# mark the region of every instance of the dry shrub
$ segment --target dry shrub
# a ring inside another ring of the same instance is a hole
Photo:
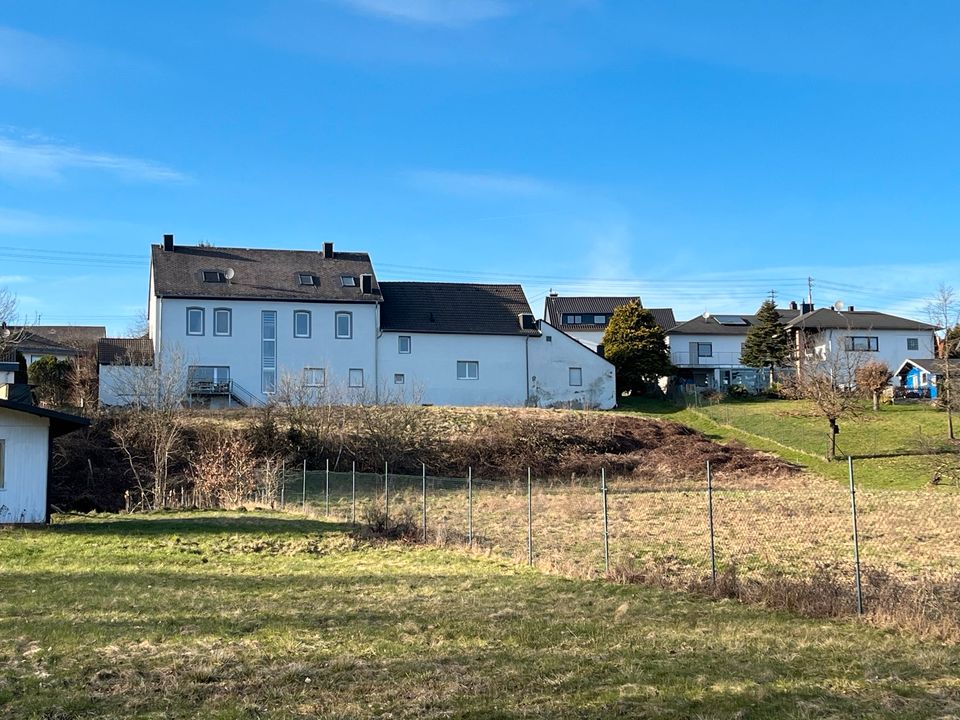
[[[418,542],[422,540],[422,530],[418,524],[413,510],[406,508],[398,508],[388,516],[383,507],[376,505],[368,505],[363,508],[360,513],[361,526],[359,535],[364,538],[371,538],[409,542]]]
[[[203,507],[236,507],[252,496],[256,489],[259,475],[259,466],[250,441],[238,432],[227,430],[213,430],[201,435],[198,440],[199,448],[190,464],[188,476],[193,483],[198,504]]]

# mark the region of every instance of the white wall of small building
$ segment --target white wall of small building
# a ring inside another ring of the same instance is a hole
[[[171,357],[186,365],[230,367],[230,378],[261,400],[267,397],[262,391],[261,312],[277,311],[277,358],[278,380],[286,374],[301,379],[305,368],[325,369],[327,387],[345,392],[372,394],[375,388],[376,366],[377,306],[372,303],[267,302],[244,300],[191,300],[163,298],[158,302],[160,357],[161,366]],[[214,336],[214,309],[229,309],[233,315],[230,336]],[[204,312],[204,335],[187,335],[187,308],[202,308]],[[310,338],[294,337],[294,312],[306,309],[311,315]],[[339,311],[352,313],[352,335],[349,339],[335,337],[335,316]],[[362,369],[364,388],[347,390],[350,369]]]
[[[49,420],[24,413],[0,408],[0,440],[4,441],[3,476],[3,486],[0,490],[0,524],[40,524],[46,522],[47,498],[47,481],[49,442]]]
[[[597,348],[603,343],[604,331],[574,331],[567,331],[567,335],[573,338],[591,350],[596,352]]]
[[[102,407],[124,406],[130,404],[149,404],[150,399],[141,396],[148,384],[145,379],[153,371],[152,367],[121,365],[99,365],[99,401]]]
[[[401,399],[405,402],[463,406],[523,406],[527,402],[526,349],[528,338],[520,336],[391,332],[383,332],[379,340],[380,389],[382,399]],[[476,361],[479,371],[477,380],[457,379],[457,361]],[[399,353],[399,339],[402,335],[410,337],[410,353]],[[395,383],[396,374],[403,375],[403,384]]]
[[[558,330],[545,321],[541,325],[542,336],[531,339],[529,360],[530,374],[531,400],[541,407],[564,406],[577,406],[587,408],[611,409],[616,406],[616,376],[614,366],[576,339]],[[571,371],[574,367],[581,370],[581,385],[571,385]]]

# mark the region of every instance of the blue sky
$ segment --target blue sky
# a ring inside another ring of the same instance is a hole
[[[920,308],[939,283],[958,277],[960,62],[960,10],[954,3],[850,2],[646,2],[639,0],[275,0],[263,2],[69,3],[36,0],[0,5],[0,283],[19,293],[22,309],[48,323],[97,323],[121,333],[145,303],[148,247],[170,231],[184,244],[319,249],[323,241],[372,254],[379,278],[521,282],[538,314],[546,292],[639,294],[648,306],[673,306],[684,319],[699,313],[753,311],[771,289],[782,303],[805,296],[807,276],[814,277],[814,299],[924,316]]]

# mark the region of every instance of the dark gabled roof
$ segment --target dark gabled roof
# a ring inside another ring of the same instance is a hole
[[[60,325],[56,326],[38,326],[29,327],[33,333],[47,339],[75,349],[86,350],[93,349],[100,339],[106,337],[107,332],[105,327],[101,326]]]
[[[155,294],[160,297],[329,302],[376,302],[380,300],[379,290],[369,256],[365,253],[335,252],[331,258],[325,258],[321,251],[176,246],[173,251],[164,251],[162,246],[154,245],[152,249],[152,269]],[[204,272],[212,271],[225,274],[229,269],[235,272],[233,279],[227,282],[204,282]],[[362,295],[359,277],[363,274],[373,275],[373,294]],[[300,274],[312,275],[316,280],[315,285],[302,285],[299,279]],[[356,278],[356,287],[343,287],[341,275]]]
[[[893,374],[898,375],[905,369],[908,364],[927,372],[934,374],[941,374],[945,369],[945,361],[940,357],[935,359],[905,359]],[[947,361],[949,365],[951,372],[955,371],[960,372],[960,358],[952,358]]]
[[[381,326],[384,331],[532,336],[540,335],[537,329],[523,330],[518,317],[522,312],[533,315],[520,285],[506,285],[428,282],[381,282],[380,286],[383,298],[381,309]]]
[[[874,311],[851,311],[847,310],[837,311],[833,309],[822,308],[796,317],[787,325],[792,328],[821,330],[830,329],[853,330],[889,330],[932,331],[936,329],[934,325]]]
[[[58,437],[90,425],[90,420],[76,416],[51,410],[33,405],[4,399],[0,399],[0,409],[7,409],[49,419],[51,437]]]
[[[152,341],[148,338],[102,338],[97,345],[97,360],[99,365],[153,365],[154,351]]]
[[[562,322],[564,314],[585,315],[612,315],[616,308],[633,301],[641,302],[639,297],[591,296],[547,296],[544,315],[555,328],[567,331],[603,331],[606,326],[602,324],[568,324]],[[677,325],[672,308],[648,308],[658,325],[665,331]]]
[[[749,330],[757,321],[756,315],[731,314],[711,315],[705,316],[699,316],[679,324],[667,332],[668,335],[726,335],[731,336],[746,335]],[[783,309],[778,308],[777,311],[780,316],[780,322],[785,326],[799,314],[799,310]],[[717,318],[738,318],[743,323],[731,324],[725,324],[719,321]]]
[[[27,355],[54,355],[77,356],[81,352],[76,348],[38,334],[33,328],[12,328],[16,342],[8,347],[7,355],[12,357],[17,352]]]

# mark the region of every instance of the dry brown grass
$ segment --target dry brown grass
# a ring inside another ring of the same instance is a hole
[[[608,500],[612,579],[729,598],[816,616],[846,616],[856,612],[850,496],[843,488],[800,475],[764,485],[756,478],[733,473],[718,477],[714,498],[715,547],[719,573],[715,585],[711,579],[707,498],[703,487],[687,480],[659,484],[670,489],[652,490],[647,481],[613,479]],[[868,620],[881,625],[954,641],[960,640],[960,548],[953,542],[960,527],[960,495],[929,491],[862,491],[858,492],[863,590]],[[604,578],[602,503],[596,483],[536,483],[533,495],[533,542],[536,567],[546,571],[578,578]],[[527,483],[475,483],[473,523],[475,551],[527,563]],[[467,496],[464,482],[429,480],[428,523],[432,543],[465,544],[467,533]],[[419,478],[394,478],[390,511],[420,520]],[[370,488],[382,488],[381,477],[371,484],[360,481],[360,506],[383,502]],[[349,503],[335,497],[331,512],[335,517],[348,519]]]

